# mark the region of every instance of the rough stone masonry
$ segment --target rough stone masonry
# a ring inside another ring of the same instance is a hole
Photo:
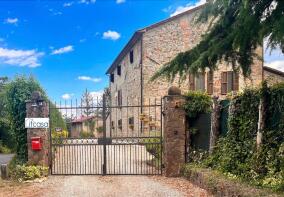
[[[181,94],[181,90],[175,87],[171,87],[168,92],[168,96],[164,97],[164,158],[163,156],[165,168],[164,173],[165,171],[165,176],[172,177],[179,176],[182,166],[185,161],[185,137],[186,139],[185,130],[185,125],[186,117],[185,112],[182,106],[184,105],[185,99]]]
[[[38,165],[49,166],[49,150],[50,146],[49,141],[49,129],[28,128],[27,131],[28,154],[28,164],[33,165]],[[31,100],[27,101],[26,104],[26,117],[29,118],[47,118],[49,115],[49,110],[48,103],[42,98],[41,93],[36,91],[37,92],[33,92]],[[33,137],[40,137],[40,140],[42,144],[42,146],[41,150],[32,150],[31,141],[32,136]]]

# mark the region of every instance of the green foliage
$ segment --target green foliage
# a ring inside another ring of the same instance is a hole
[[[5,146],[1,140],[0,141],[0,153],[7,154],[11,153],[12,152],[10,148],[9,149],[6,145]]]
[[[103,133],[103,127],[101,126],[97,128],[96,129],[98,133]]]
[[[210,96],[203,92],[194,91],[190,91],[185,95],[186,99],[186,103],[183,106],[189,118],[196,118],[199,114],[203,113],[207,113],[211,111],[212,101],[210,97]]]
[[[187,162],[198,164],[201,164],[208,156],[208,151],[206,151],[199,149],[201,150],[193,150],[189,151],[188,158]]]
[[[34,166],[20,165],[16,165],[15,169],[13,169],[12,174],[12,178],[17,180],[20,182],[28,180],[33,180],[37,178],[40,178],[48,176],[48,167],[40,166]]]
[[[11,128],[14,136],[15,136],[16,146],[16,151],[19,160],[23,162],[27,161],[27,137],[26,130],[24,126],[24,122],[26,115],[26,101],[31,98],[32,92],[36,91],[40,91],[44,97],[46,97],[44,91],[39,84],[34,78],[30,77],[28,78],[24,76],[18,76],[7,85],[7,91],[6,95],[7,101],[7,109],[9,117],[9,120],[11,124]]]
[[[145,143],[146,150],[156,158],[161,159],[161,149],[160,138],[145,138],[144,140],[143,138],[143,143]]]
[[[147,151],[148,152],[152,155],[154,156],[153,160],[146,162],[150,165],[153,165],[157,167],[159,166],[162,158],[162,150],[161,139],[159,138],[144,138],[142,142],[142,143],[145,147]]]
[[[55,131],[56,128],[61,128],[63,130],[67,130],[66,120],[64,120],[62,115],[60,111],[57,109],[56,108],[55,104],[54,104],[51,102],[49,102],[50,108],[50,127],[52,131]]]
[[[94,137],[94,136],[93,132],[82,131],[81,133],[80,131],[80,137],[83,138],[90,138]]]
[[[0,139],[2,142],[2,151],[7,152],[7,148],[9,149],[13,149],[13,146],[15,142],[13,134],[11,131],[10,124],[10,122],[8,118],[7,104],[6,89],[7,91],[8,78],[6,77],[0,77]]]
[[[52,137],[52,140],[54,144],[62,144],[62,141],[64,138],[68,138],[68,133],[69,135],[68,131],[64,130],[63,130],[60,132],[59,132],[52,130],[52,135],[51,133]]]
[[[280,47],[284,52],[284,19],[283,15],[284,7],[284,0],[220,0],[216,1],[210,0],[202,9],[199,16],[196,21],[199,22],[209,22],[211,25],[209,31],[204,34],[200,43],[188,51],[180,53],[173,59],[162,67],[151,79],[154,80],[161,76],[166,76],[169,80],[173,80],[178,75],[184,80],[189,73],[195,74],[208,68],[211,70],[217,69],[217,62],[224,60],[230,62],[235,70],[242,69],[243,76],[249,76],[251,71],[250,67],[253,63],[255,57],[259,58],[255,51],[258,46],[262,45],[264,38],[268,37],[268,45],[272,48]]]
[[[229,117],[229,131],[225,137],[219,139],[217,146],[212,155],[208,157],[204,163],[207,166],[215,168],[223,172],[232,174],[249,181],[254,184],[271,188],[277,190],[284,190],[284,118],[284,83],[271,87],[267,87],[265,86],[259,90],[247,90],[242,94],[238,96],[231,101],[231,113]],[[266,112],[265,130],[263,132],[263,141],[259,150],[256,150],[256,138],[258,118],[258,106],[261,96],[266,102],[267,109]]]

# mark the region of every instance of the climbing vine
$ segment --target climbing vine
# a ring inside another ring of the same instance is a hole
[[[211,111],[212,101],[211,97],[207,94],[203,92],[193,91],[189,91],[189,92],[185,94],[186,100],[184,106],[183,106],[186,112],[188,117],[193,119],[197,117],[201,114],[203,113],[207,113]]]
[[[232,99],[230,106],[230,114],[228,122],[229,131],[226,136],[219,139],[217,146],[212,155],[207,158],[204,162],[205,165],[219,170],[226,174],[232,174],[238,177],[249,181],[254,184],[272,188],[276,190],[284,190],[284,104],[284,83],[270,87],[264,86],[259,89],[252,89],[246,90],[240,95]],[[260,98],[264,99],[266,101],[265,128],[263,132],[263,140],[260,149],[256,149],[256,140],[258,120],[258,109]]]

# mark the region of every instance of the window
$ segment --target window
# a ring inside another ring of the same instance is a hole
[[[117,75],[120,76],[121,74],[121,65],[118,65],[117,68]]]
[[[114,76],[113,72],[110,76],[110,80],[113,84],[114,80]]]
[[[191,90],[195,90],[195,79],[194,75],[190,74],[189,77],[189,89]]]
[[[195,90],[204,91],[205,91],[205,75],[203,74],[199,74],[199,75],[195,77]]]
[[[111,129],[112,129],[116,128],[114,126],[114,121],[111,121]]]
[[[130,63],[132,64],[134,61],[134,51],[132,49],[129,54]]]
[[[121,129],[122,129],[122,119],[119,119],[118,122],[118,128]]]
[[[211,71],[207,73],[207,93],[210,95],[214,94],[213,93],[213,78],[214,74],[213,76],[213,71]]]
[[[129,125],[134,125],[134,117],[130,117],[128,120]]]
[[[122,106],[122,91],[120,90],[118,90],[117,101],[118,106]]]
[[[229,92],[234,91],[238,91],[239,89],[239,74],[235,72],[231,71],[227,71],[229,72],[222,72],[221,75],[221,94],[225,95]]]
[[[193,91],[196,90],[206,91],[205,90],[205,76],[204,74],[200,74],[197,76],[195,76],[191,74],[189,76],[189,89]]]

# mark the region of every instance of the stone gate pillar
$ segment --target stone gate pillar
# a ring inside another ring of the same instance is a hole
[[[168,95],[164,97],[164,151],[163,155],[165,168],[165,176],[172,177],[180,175],[180,171],[182,166],[185,162],[185,152],[186,130],[186,116],[183,106],[185,99],[181,94],[181,90],[176,87],[171,87],[168,91]]]
[[[28,128],[27,131],[28,154],[28,164],[33,165],[38,165],[49,166],[49,156],[50,150],[49,152],[50,147],[49,140],[49,129],[43,128]],[[49,107],[47,102],[43,100],[43,99],[40,92],[36,91],[37,92],[33,92],[31,100],[26,101],[26,118],[48,118],[49,114]],[[32,150],[31,139],[34,137],[40,137],[40,141],[42,145],[41,150]]]

